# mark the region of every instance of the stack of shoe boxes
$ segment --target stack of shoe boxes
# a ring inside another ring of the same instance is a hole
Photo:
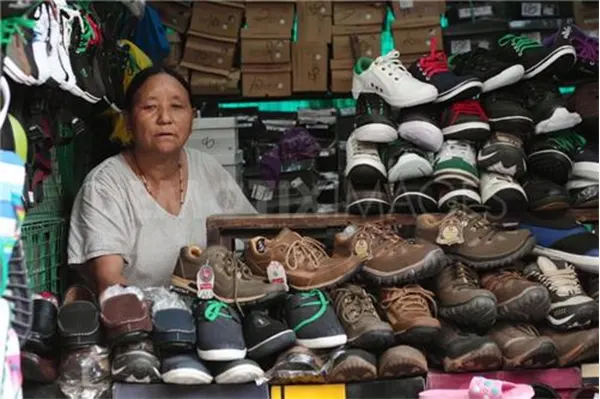
[[[191,69],[191,81],[193,92],[200,94],[236,94],[240,73],[234,69],[234,60],[239,39],[239,33],[244,14],[244,6],[238,3],[230,2],[222,2],[203,1],[194,3],[192,10],[191,19],[185,43],[181,66]]]
[[[435,38],[438,48],[441,49],[442,45],[442,37],[440,23],[440,15],[444,13],[445,5],[445,1],[427,1],[423,2],[403,1],[393,1],[392,6],[395,18],[392,27],[395,48],[400,51],[402,61],[406,65],[410,65],[421,56],[429,51],[430,38]]]
[[[242,94],[246,97],[281,97],[290,96],[292,92],[292,73],[291,44],[295,5],[293,2],[246,2],[246,27],[241,31]]]
[[[367,56],[374,58],[380,55],[381,49],[381,32],[387,9],[386,3],[380,2],[333,2],[333,14],[332,39],[333,57],[330,63],[331,77],[330,89],[332,92],[347,93],[351,91],[352,85],[352,70],[356,57]]]
[[[586,31],[593,36],[598,37],[599,15],[599,2],[580,1],[573,1],[573,11],[575,24]]]
[[[165,65],[173,68],[182,75],[185,79],[189,80],[190,76],[189,69],[180,64],[183,52],[183,42],[190,23],[192,11],[189,3],[179,2],[171,2],[155,1],[150,4],[158,13],[162,22],[167,28],[167,36],[170,46],[170,51],[169,55],[165,61]]]
[[[545,1],[527,2],[514,3],[511,15],[515,16],[510,20],[509,25],[510,33],[520,35],[525,35],[536,41],[541,42],[545,37],[549,36],[555,32],[566,22],[570,22],[573,15],[573,6],[568,2]]]

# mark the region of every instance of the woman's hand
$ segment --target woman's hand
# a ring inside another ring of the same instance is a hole
[[[123,275],[124,261],[120,255],[105,255],[90,260],[92,275],[95,281],[98,295],[102,294],[104,290],[110,286],[119,284],[122,285],[127,285],[126,279]]]

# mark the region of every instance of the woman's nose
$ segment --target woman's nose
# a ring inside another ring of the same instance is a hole
[[[172,122],[173,121],[171,113],[168,108],[169,107],[162,107],[159,109],[158,118],[158,123],[163,124],[168,124]]]

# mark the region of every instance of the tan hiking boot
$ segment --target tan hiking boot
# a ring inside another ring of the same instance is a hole
[[[495,323],[496,317],[496,298],[491,292],[480,287],[479,279],[476,272],[461,262],[456,262],[451,265],[446,267],[436,278],[436,295],[440,305],[439,310],[440,316],[452,321],[457,324],[463,326],[467,326],[484,330],[489,328]]]
[[[228,249],[221,246],[211,246],[204,250],[194,246],[182,248],[179,258],[172,277],[172,285],[184,289],[193,293],[198,291],[196,280],[198,272],[203,265],[211,265],[214,276],[214,285],[213,290],[216,298],[227,303],[264,303],[286,293],[286,287],[281,284],[271,284],[261,278],[253,276],[251,270]]]
[[[542,285],[534,282],[528,281],[519,271],[511,269],[507,269],[486,273],[481,276],[481,282],[483,287],[491,292],[496,296],[497,304],[498,319],[527,322],[542,320],[547,317],[551,304],[549,292]]]
[[[427,374],[428,368],[427,360],[422,352],[410,346],[405,345],[401,345],[389,349],[382,354],[379,361],[378,376],[381,378],[399,378],[411,376]]]
[[[405,343],[409,345],[416,345],[430,342],[438,334],[440,327],[440,322],[436,319],[437,309],[433,293],[422,288],[416,285],[411,285],[400,288],[384,288],[381,292],[381,304],[385,311],[388,320],[392,326],[395,332],[396,341],[399,343]]]
[[[552,339],[556,345],[559,364],[562,367],[580,364],[588,360],[592,363],[597,363],[599,352],[598,348],[599,342],[599,331],[598,327],[584,330],[577,330],[565,332],[557,331],[553,328],[545,327],[540,331],[543,335]]]
[[[323,245],[310,237],[304,237],[286,228],[271,240],[264,237],[256,237],[250,240],[245,251],[245,260],[255,274],[267,276],[267,268],[271,262],[275,261],[280,263],[284,266],[289,286],[297,290],[304,291],[342,284],[359,272],[362,266],[362,259],[356,256],[339,256],[329,257],[325,251]]]
[[[333,296],[336,312],[340,321],[346,332],[348,345],[364,349],[384,349],[394,345],[394,333],[392,327],[387,323],[382,321],[374,306],[374,300],[361,286],[349,284],[345,286],[338,288],[333,292]]]
[[[448,255],[455,259],[459,260],[472,267],[483,269],[508,265],[530,253],[535,246],[535,239],[529,231],[524,229],[507,231],[503,231],[480,215],[465,207],[457,207],[441,219],[437,215],[429,214],[420,215],[417,219],[416,228],[416,236],[440,245]]]
[[[518,324],[498,323],[489,331],[489,335],[496,343],[502,352],[504,360],[504,367],[508,369],[515,368],[544,368],[555,363],[557,359],[557,354],[556,347],[552,339],[540,336],[536,328],[528,324]]]
[[[334,253],[339,254],[347,254],[351,253],[366,259],[363,274],[371,280],[378,284],[391,285],[398,283],[414,282],[437,274],[447,262],[447,258],[439,247],[424,240],[403,239],[388,227],[369,223],[359,226],[349,226],[341,233],[335,234]]]

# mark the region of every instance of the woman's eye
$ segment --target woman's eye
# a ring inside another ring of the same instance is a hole
[[[175,108],[183,108],[183,105],[181,104],[173,104],[172,106]]]
[[[156,108],[156,105],[152,104],[146,104],[148,105],[144,105],[143,109],[147,110],[151,110]]]

